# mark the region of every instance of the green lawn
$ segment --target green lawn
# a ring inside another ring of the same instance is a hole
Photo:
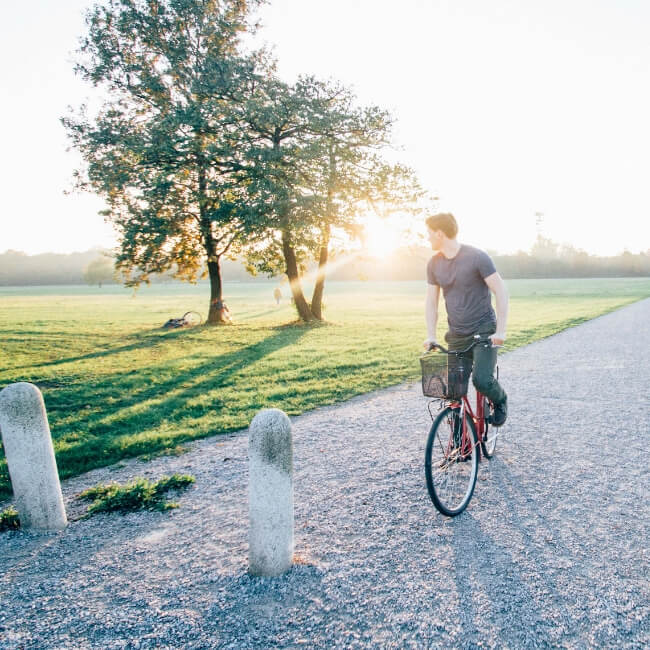
[[[419,376],[418,356],[425,333],[423,314],[424,283],[358,283],[331,283],[326,292],[326,325],[311,327],[291,325],[295,313],[287,303],[275,306],[272,284],[227,284],[226,297],[237,324],[233,326],[169,331],[160,329],[162,322],[191,308],[206,314],[207,287],[182,285],[146,287],[136,293],[117,287],[0,288],[0,388],[15,381],[31,381],[42,389],[52,430],[60,475],[65,478],[124,458],[172,449],[182,441],[245,428],[259,408],[279,407],[291,415]],[[557,332],[650,294],[650,279],[510,280],[511,312],[507,348],[513,348]],[[0,453],[0,499],[10,494],[6,462]]]

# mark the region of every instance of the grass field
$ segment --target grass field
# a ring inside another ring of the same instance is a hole
[[[274,284],[227,284],[226,298],[237,323],[233,326],[171,330],[159,329],[166,320],[192,308],[206,314],[207,286],[169,285],[144,288],[136,294],[119,287],[0,288],[0,388],[15,381],[32,381],[43,391],[54,441],[60,475],[64,478],[129,457],[172,450],[183,441],[244,428],[261,407],[279,407],[291,415],[419,376],[418,356],[425,331],[423,316],[423,283],[330,283],[326,295],[326,325],[311,327],[290,324],[296,316],[287,301],[277,307],[272,296]],[[650,295],[650,279],[510,280],[511,310],[507,348],[518,347]],[[0,453],[0,500],[11,495],[6,464]]]

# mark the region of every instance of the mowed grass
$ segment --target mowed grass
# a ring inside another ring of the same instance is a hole
[[[17,381],[35,382],[43,392],[52,432],[60,475],[64,478],[129,457],[171,451],[184,441],[245,428],[259,408],[279,407],[291,415],[420,376],[418,358],[425,331],[423,312],[423,282],[379,283],[330,283],[326,295],[326,324],[313,327],[293,324],[295,314],[286,297],[278,307],[273,299],[273,283],[227,284],[226,298],[237,323],[232,326],[163,330],[160,326],[169,318],[192,308],[206,315],[207,286],[174,285],[143,288],[136,294],[118,287],[0,288],[0,388]],[[650,279],[510,280],[511,310],[507,348],[518,347],[650,295]],[[0,500],[11,495],[6,461],[0,452]],[[443,313],[439,329],[442,337],[446,320]]]

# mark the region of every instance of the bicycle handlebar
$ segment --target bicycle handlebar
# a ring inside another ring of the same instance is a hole
[[[499,346],[494,346],[489,338],[483,338],[479,335],[475,335],[474,338],[475,340],[464,350],[455,350],[451,351],[447,349],[443,346],[437,343],[431,343],[428,351],[438,348],[443,354],[464,354],[468,352],[477,345],[484,343],[491,345],[493,347],[501,347]]]

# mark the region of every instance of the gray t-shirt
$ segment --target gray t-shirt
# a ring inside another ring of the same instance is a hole
[[[487,253],[471,246],[462,244],[455,258],[448,259],[440,252],[433,256],[427,264],[427,283],[442,287],[448,316],[449,329],[452,334],[460,336],[471,335],[496,325],[496,316],[491,303],[490,291],[484,279],[497,271],[493,262]]]

